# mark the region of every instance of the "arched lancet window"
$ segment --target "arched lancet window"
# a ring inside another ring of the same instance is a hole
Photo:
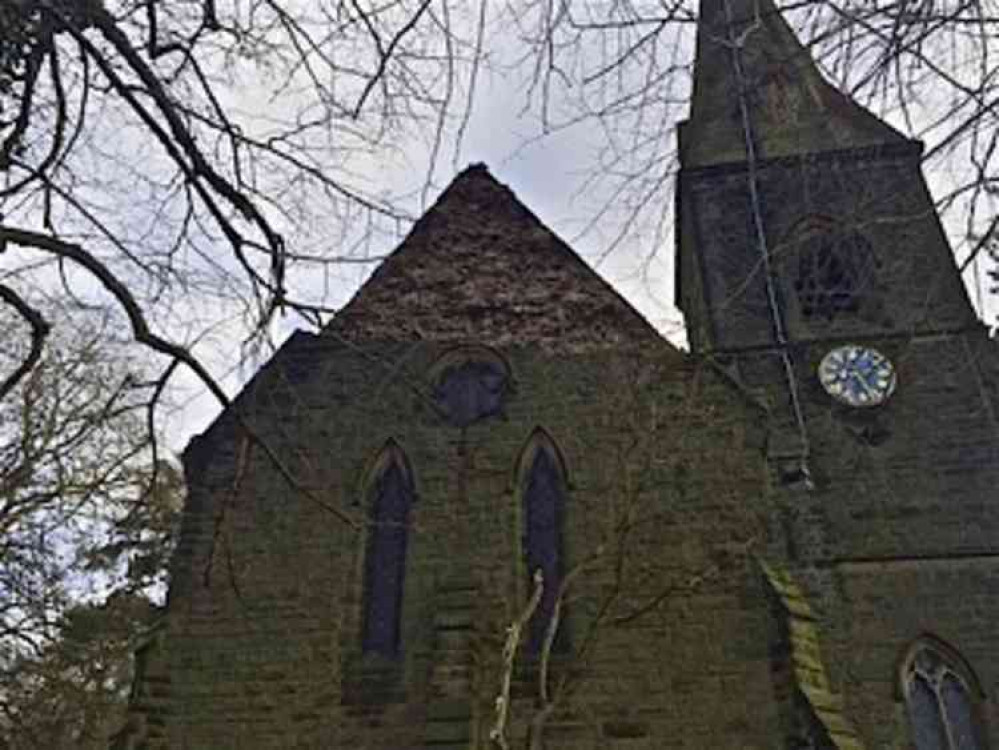
[[[363,653],[376,653],[388,657],[397,657],[401,650],[401,622],[408,536],[409,513],[415,494],[411,470],[404,453],[395,443],[389,442],[376,463],[369,492],[369,522],[365,560],[364,613],[362,647]]]
[[[837,225],[831,220],[812,218],[794,232],[795,260],[792,270],[794,291],[802,317],[830,322],[843,313],[855,313],[861,310],[876,285],[877,261],[869,241],[857,231]]]
[[[916,750],[986,750],[976,709],[982,696],[977,682],[964,660],[952,649],[933,638],[925,637],[919,639],[909,650],[901,671],[901,685]]]
[[[531,654],[540,654],[555,609],[564,575],[563,531],[566,490],[566,473],[558,449],[543,430],[536,430],[522,456],[522,490],[524,522],[524,551],[529,579],[539,568],[543,574],[543,594],[529,627],[528,648]],[[556,635],[554,651],[565,650],[568,644],[563,618]]]

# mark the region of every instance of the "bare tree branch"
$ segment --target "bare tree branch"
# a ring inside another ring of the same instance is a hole
[[[0,402],[4,399],[38,363],[42,355],[45,339],[50,331],[50,326],[40,313],[29,305],[23,298],[7,285],[0,284],[0,299],[15,309],[18,314],[27,322],[31,329],[31,343],[30,348],[24,359],[20,364],[0,385]]]

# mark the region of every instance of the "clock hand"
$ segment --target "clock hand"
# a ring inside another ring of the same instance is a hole
[[[859,383],[860,389],[864,395],[872,399],[876,398],[876,392],[872,389],[867,381],[861,373],[854,370],[851,374],[853,380]]]

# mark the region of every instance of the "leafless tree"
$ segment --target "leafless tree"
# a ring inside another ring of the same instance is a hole
[[[673,132],[687,112],[697,1],[582,4],[573,0],[462,4],[439,0],[293,2],[289,0],[87,0],[11,0],[0,7],[0,242],[3,258],[0,298],[25,318],[39,350],[47,325],[30,310],[39,290],[115,307],[137,340],[161,355],[164,382],[186,364],[224,405],[223,368],[202,358],[208,340],[241,339],[253,348],[267,341],[276,317],[287,310],[316,325],[336,309],[330,293],[346,263],[371,263],[413,219],[412,203],[386,196],[380,177],[385,163],[422,163],[430,187],[445,148],[457,149],[476,99],[480,64],[519,66],[527,111],[537,115],[539,139],[570,128],[587,128],[597,153],[577,190],[601,202],[583,229],[600,234],[606,253],[625,243],[660,253],[672,228],[671,189],[677,165]],[[858,0],[802,0],[781,6],[831,79],[927,144],[927,164],[941,173],[937,197],[965,242],[958,254],[965,269],[991,250],[996,139],[996,9],[984,2],[869,3]],[[31,358],[8,378],[14,382],[30,369]]]
[[[496,750],[543,750],[548,726],[586,702],[594,678],[606,670],[615,640],[638,629],[675,627],[677,609],[701,595],[720,595],[733,572],[750,563],[763,548],[763,519],[749,502],[718,525],[730,529],[715,539],[692,541],[682,561],[673,553],[678,515],[687,504],[682,482],[664,482],[662,476],[682,477],[700,449],[686,441],[695,423],[706,429],[723,429],[739,416],[713,408],[708,397],[715,374],[708,368],[693,374],[675,410],[665,414],[647,388],[664,374],[653,365],[608,363],[629,374],[616,382],[631,384],[607,395],[613,413],[627,415],[620,428],[627,437],[611,449],[611,441],[604,441],[606,475],[615,478],[604,495],[588,498],[572,497],[574,521],[566,521],[565,533],[577,543],[571,558],[563,560],[564,572],[557,580],[546,580],[540,569],[533,571],[526,595],[496,640],[484,642],[479,659],[497,679],[485,682],[494,709],[488,737]],[[527,648],[532,618],[546,617],[540,643]],[[557,586],[554,605],[546,612],[541,606],[545,586]],[[590,538],[590,544],[578,545],[579,538]]]
[[[519,4],[514,20],[517,38],[528,48],[520,55],[526,70],[528,108],[539,115],[542,135],[585,127],[596,132],[597,157],[582,169],[586,196],[598,196],[600,210],[590,212],[584,230],[601,232],[606,253],[624,243],[637,243],[653,254],[671,246],[673,178],[678,168],[674,125],[686,116],[692,76],[693,46],[699,4],[694,0],[611,3],[529,1]],[[926,141],[924,163],[954,241],[961,270],[979,273],[978,263],[994,245],[997,225],[995,204],[999,89],[999,9],[991,2],[864,2],[860,0],[792,0],[777,3],[830,80],[912,137]]]
[[[31,306],[41,289],[93,304],[113,305],[138,342],[162,356],[164,382],[183,364],[189,367],[224,405],[228,399],[214,372],[193,351],[194,342],[214,331],[259,346],[278,312],[293,311],[314,325],[320,322],[334,264],[369,262],[379,233],[397,234],[411,219],[373,180],[363,178],[410,141],[426,144],[441,136],[444,119],[462,111],[458,71],[476,63],[478,48],[457,33],[476,26],[445,1],[415,0],[302,3],[274,0],[244,2],[133,0],[11,0],[0,7],[0,245],[4,258],[0,299],[28,321],[37,353],[48,327]],[[10,376],[11,385],[28,373],[35,354]]]
[[[435,141],[446,118],[462,112],[458,66],[475,64],[477,45],[463,42],[456,30],[474,28],[456,7],[432,0],[328,3],[125,0],[13,0],[0,4],[0,317],[5,334],[0,359],[0,729],[32,743],[26,709],[59,724],[33,746],[51,746],[56,735],[78,742],[87,725],[59,685],[89,690],[63,653],[68,630],[112,590],[140,595],[162,578],[179,484],[158,444],[156,414],[177,371],[187,366],[224,406],[229,401],[217,369],[204,362],[196,346],[207,337],[242,339],[251,349],[265,343],[278,313],[293,312],[317,326],[326,312],[325,295],[337,265],[374,262],[380,234],[398,235],[412,218],[364,174],[399,156],[400,143]],[[118,347],[126,338],[145,346],[145,355]]]
[[[571,128],[589,128],[599,148],[581,188],[602,201],[584,229],[603,233],[607,253],[627,242],[661,253],[672,230],[671,193],[676,168],[675,124],[687,115],[697,0],[597,3],[570,0],[512,0],[504,4],[459,4],[443,0],[322,0],[8,0],[0,4],[0,302],[22,322],[6,319],[0,383],[0,577],[2,648],[41,648],[37,635],[55,627],[66,603],[66,564],[43,551],[55,535],[70,549],[69,535],[94,531],[90,509],[111,507],[135,488],[134,459],[149,449],[150,420],[120,422],[123,413],[156,405],[180,365],[190,368],[223,405],[229,402],[218,368],[205,362],[199,341],[236,336],[254,347],[265,342],[278,315],[291,311],[315,326],[335,311],[328,294],[344,264],[368,263],[414,219],[408,203],[386,195],[378,176],[383,162],[405,163],[409,152],[425,153],[429,187],[440,155],[466,132],[483,62],[512,60],[522,74],[526,110],[536,115],[540,140]],[[962,269],[977,269],[976,259],[997,254],[996,192],[998,8],[986,1],[867,2],[863,0],[794,0],[781,6],[832,80],[927,145],[927,166],[941,176],[937,196],[965,243],[959,250]],[[75,334],[54,332],[72,313],[117,321],[157,356],[160,369],[150,383],[128,382],[93,349],[67,355],[60,344]],[[620,575],[620,542],[611,534],[586,575]],[[569,689],[545,678],[539,684],[542,708]],[[628,616],[614,599],[594,627]],[[626,536],[635,526],[625,515],[611,529]],[[101,466],[77,465],[98,455],[112,460]]]
[[[109,737],[123,723],[132,675],[132,649],[149,637],[149,627],[159,616],[158,609],[142,596],[118,594],[101,603],[78,603],[63,613],[57,623],[57,636],[43,646],[38,653],[19,653],[8,668],[0,672],[0,745],[7,750],[32,750],[43,747],[53,750],[106,750]]]
[[[37,363],[0,403],[0,682],[0,718],[10,715],[11,685],[57,650],[69,612],[88,602],[102,602],[110,591],[141,598],[163,585],[165,566],[181,496],[179,476],[166,464],[151,468],[146,408],[149,390],[101,332],[78,326],[71,330],[57,332]],[[0,367],[6,372],[23,359],[30,337],[6,336],[0,355]],[[5,331],[16,334],[18,324],[13,314],[0,315]]]

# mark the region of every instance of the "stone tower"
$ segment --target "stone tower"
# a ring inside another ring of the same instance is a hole
[[[770,553],[794,571],[823,620],[833,684],[838,685],[868,747],[985,747],[985,740],[955,740],[957,718],[944,712],[951,743],[934,744],[932,727],[917,743],[912,722],[936,720],[942,665],[920,673],[919,660],[947,663],[970,693],[992,690],[999,676],[998,644],[985,623],[998,613],[988,582],[996,574],[999,515],[992,506],[997,487],[996,349],[969,303],[920,169],[922,144],[902,136],[827,83],[782,18],[768,0],[703,0],[697,40],[697,71],[690,119],[680,128],[681,170],[678,193],[677,301],[687,317],[692,353],[715,360],[769,406],[767,458],[779,499],[768,514]],[[974,721],[985,722],[992,704],[982,702]],[[792,732],[802,721],[792,712],[785,717]]]
[[[463,171],[325,331],[293,336],[184,456],[189,493],[165,619],[139,653],[130,718],[116,749],[432,748],[456,749],[863,748],[984,750],[999,728],[993,696],[999,677],[998,515],[990,505],[999,479],[995,409],[996,355],[968,302],[918,168],[920,148],[828,85],[768,0],[702,0],[692,115],[681,131],[677,291],[690,330],[691,354],[675,350],[481,165]]]

